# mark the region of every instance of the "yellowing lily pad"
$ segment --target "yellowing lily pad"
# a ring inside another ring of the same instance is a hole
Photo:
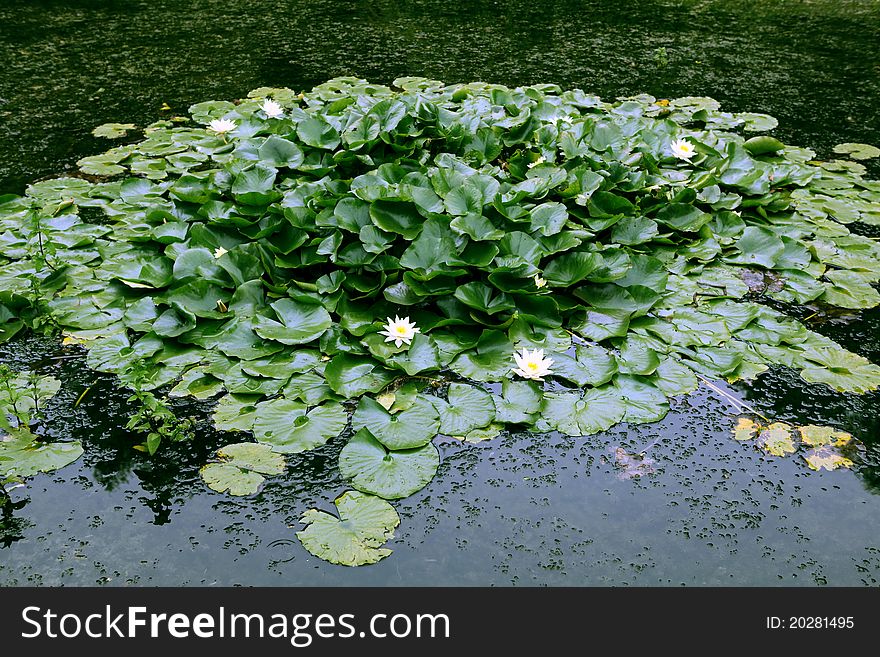
[[[734,438],[739,441],[746,441],[754,439],[758,433],[759,425],[749,418],[739,417],[734,432]]]
[[[836,429],[828,426],[806,425],[798,428],[802,442],[807,445],[814,446],[824,446],[829,445],[837,447],[841,447],[851,442],[852,438],[851,434]]]
[[[785,423],[777,422],[770,425],[759,433],[757,443],[763,450],[769,454],[777,456],[784,456],[796,452],[796,446],[792,434],[792,427]]]
[[[809,451],[803,458],[811,469],[817,471],[821,469],[829,470],[834,470],[838,468],[851,468],[854,462],[840,454],[832,445],[823,445]]]

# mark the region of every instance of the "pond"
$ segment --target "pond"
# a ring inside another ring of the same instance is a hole
[[[165,446],[152,458],[132,449],[135,439],[123,428],[133,407],[111,377],[89,371],[80,352],[50,340],[25,336],[0,347],[0,361],[53,374],[64,383],[47,410],[50,437],[81,439],[86,454],[69,468],[35,477],[12,493],[18,509],[0,518],[0,585],[776,585],[877,585],[880,581],[880,406],[878,393],[858,396],[803,382],[792,370],[773,369],[751,384],[736,383],[723,391],[776,421],[837,426],[865,442],[861,461],[853,471],[811,472],[794,458],[778,459],[731,439],[739,408],[708,386],[674,401],[671,414],[658,423],[613,429],[588,438],[515,433],[476,445],[440,441],[441,468],[429,487],[395,504],[402,522],[389,546],[395,554],[376,565],[353,569],[330,565],[308,554],[294,537],[303,510],[328,507],[347,486],[334,466],[344,440],[290,458],[287,476],[273,478],[255,497],[233,498],[207,489],[198,470],[230,437],[212,430],[208,402],[176,402],[178,413],[200,415],[195,441]],[[101,122],[148,123],[207,99],[235,99],[260,86],[310,87],[337,75],[354,75],[385,84],[402,75],[420,75],[450,82],[484,80],[513,86],[545,82],[580,88],[608,99],[645,92],[661,97],[714,96],[727,110],[765,112],[780,119],[775,135],[786,143],[812,147],[823,157],[839,142],[872,142],[880,130],[880,15],[874,2],[703,0],[564,2],[471,2],[466,9],[432,0],[384,2],[170,2],[9,2],[0,7],[0,121],[0,191],[20,193],[28,182],[74,170],[77,159],[107,149],[90,131]],[[880,313],[876,309],[811,323],[811,328],[880,363]],[[649,455],[654,472],[627,479],[615,465],[615,447]]]

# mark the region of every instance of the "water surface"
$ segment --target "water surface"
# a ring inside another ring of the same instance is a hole
[[[79,462],[54,474],[38,476],[12,494],[22,507],[0,520],[0,584],[530,585],[877,585],[880,581],[880,395],[840,395],[781,369],[729,390],[770,417],[799,424],[832,424],[866,441],[863,461],[855,472],[812,473],[794,459],[771,458],[730,439],[736,409],[707,388],[677,403],[661,423],[616,429],[588,439],[515,434],[476,446],[441,442],[441,472],[425,490],[396,504],[402,518],[390,559],[354,570],[323,563],[304,551],[293,536],[301,511],[314,506],[327,509],[345,486],[334,465],[342,440],[289,460],[288,476],[275,478],[254,498],[237,499],[211,492],[197,472],[218,446],[238,440],[200,423],[197,439],[148,458],[131,449],[140,439],[126,433],[127,397],[108,377],[87,371],[78,352],[46,340],[22,339],[0,348],[0,361],[53,373],[66,383],[51,405],[48,431],[53,437],[82,439],[87,452]],[[450,82],[483,80],[511,85],[551,82],[613,97],[646,92],[661,97],[709,94],[730,110],[767,112],[779,118],[778,138],[828,154],[841,141],[877,141],[880,127],[880,3],[835,0],[632,0],[450,3],[433,0],[327,1],[134,0],[1,0],[0,13],[0,193],[21,192],[29,181],[73,170],[77,159],[109,147],[89,134],[94,126],[108,121],[148,123],[204,100],[238,98],[257,86],[309,87],[337,75],[355,75],[386,84],[401,75],[420,75]],[[880,311],[810,325],[876,362],[880,361]],[[647,452],[658,472],[642,479],[620,480],[608,447]],[[206,417],[210,403],[182,404],[179,412]],[[83,404],[73,410],[74,400],[91,385]]]

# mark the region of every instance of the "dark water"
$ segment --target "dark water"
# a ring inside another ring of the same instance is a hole
[[[147,458],[130,448],[139,440],[123,431],[128,397],[107,378],[87,371],[75,352],[31,338],[0,348],[0,361],[40,368],[66,383],[51,407],[50,434],[84,441],[86,456],[57,474],[38,476],[12,494],[24,506],[0,522],[0,584],[196,584],[735,585],[880,585],[880,395],[849,396],[805,384],[788,371],[769,372],[753,386],[738,385],[732,392],[774,419],[837,425],[865,441],[864,461],[855,472],[811,473],[795,460],[768,457],[729,438],[737,413],[707,388],[677,403],[665,421],[580,439],[517,434],[476,446],[442,443],[442,470],[428,488],[396,505],[402,518],[391,557],[375,566],[351,570],[326,564],[305,553],[293,536],[300,513],[311,506],[327,507],[344,486],[334,467],[341,441],[291,459],[287,476],[274,479],[254,498],[238,499],[213,493],[198,479],[198,469],[218,446],[232,440],[201,424],[197,440]],[[0,192],[19,191],[31,180],[70,170],[77,159],[108,147],[90,136],[91,127],[109,121],[147,123],[209,98],[238,98],[256,86],[308,87],[335,75],[352,74],[387,83],[399,75],[420,75],[452,82],[479,79],[513,85],[549,81],[611,97],[646,92],[662,97],[710,94],[730,109],[766,112],[780,118],[779,138],[826,153],[838,141],[876,141],[880,128],[880,3],[871,1],[605,0],[600,2],[274,1],[0,1]],[[880,312],[812,327],[880,362]],[[658,472],[640,480],[620,480],[607,448],[615,445],[649,453]],[[73,402],[90,385],[92,389],[78,409]],[[186,414],[209,408],[206,404],[180,408]]]

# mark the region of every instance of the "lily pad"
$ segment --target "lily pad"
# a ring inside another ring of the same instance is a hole
[[[401,523],[398,514],[390,504],[381,498],[355,491],[347,491],[334,501],[339,518],[314,508],[305,512],[300,521],[307,526],[296,534],[305,549],[315,556],[331,563],[348,566],[360,566],[375,563],[390,555],[393,551],[382,546],[393,537],[394,529]]]
[[[62,442],[42,442],[26,428],[18,428],[6,435],[0,435],[0,478],[24,478],[33,476],[41,472],[52,472],[73,463],[84,453],[80,441]]]
[[[608,385],[588,390],[582,395],[575,392],[558,393],[550,392],[545,394],[542,411],[542,422],[550,429],[554,429],[571,436],[588,436],[608,429],[623,419],[627,409],[625,401],[613,386]]]
[[[439,454],[435,446],[429,443],[413,449],[397,450],[389,450],[376,439],[368,429],[364,428],[357,432],[342,450],[339,457],[339,466],[341,475],[350,480],[355,489],[387,499],[397,499],[409,496],[422,489],[433,479],[439,465]]]
[[[125,136],[129,131],[137,129],[136,128],[135,124],[129,123],[105,123],[92,130],[93,136],[114,139]]]
[[[347,425],[349,415],[339,403],[329,402],[323,405],[313,408],[304,414],[298,414],[298,411],[291,411],[287,417],[293,416],[283,428],[273,424],[275,413],[281,406],[276,404],[270,417],[258,407],[254,431],[255,436],[260,443],[270,446],[273,451],[281,453],[297,453],[314,449],[324,444],[330,439],[339,435]],[[294,408],[290,404],[286,408]]]
[[[841,447],[848,444],[852,441],[852,437],[849,433],[841,431],[829,426],[809,425],[797,427],[802,443],[812,446],[823,446],[828,445],[836,447]]]
[[[379,392],[395,379],[395,374],[383,368],[375,361],[369,357],[343,353],[333,357],[325,369],[325,377],[332,390],[346,398],[354,398],[369,392]]]
[[[253,427],[254,436],[259,443],[270,444],[274,441],[280,444],[285,442],[296,427],[294,423],[296,419],[306,414],[306,405],[295,401],[283,398],[279,398],[267,401],[263,401],[257,404],[254,414]]]
[[[760,432],[757,439],[757,443],[759,447],[769,454],[777,456],[784,456],[796,452],[796,447],[792,435],[792,427],[786,423],[776,422],[771,424]]]
[[[396,450],[417,448],[429,443],[438,432],[440,424],[439,415],[431,401],[425,395],[417,395],[408,407],[393,415],[378,401],[366,396],[362,397],[352,418],[352,427],[357,431],[365,428],[371,432],[372,436],[389,449]]]
[[[815,448],[806,453],[803,457],[806,462],[811,469],[817,471],[824,469],[829,471],[841,468],[850,468],[854,465],[853,461],[839,453],[833,446],[826,445]]]
[[[328,313],[322,306],[302,303],[289,299],[282,299],[270,305],[275,312],[279,321],[266,317],[258,319],[253,330],[262,338],[273,340],[289,345],[295,345],[307,343],[316,339],[330,327],[332,322]]]
[[[495,408],[491,394],[475,386],[458,383],[451,383],[448,390],[447,401],[438,398],[433,402],[439,412],[440,424],[440,432],[450,436],[462,436],[475,429],[487,426],[495,417]]]
[[[252,431],[257,409],[256,406],[261,396],[247,395],[238,395],[230,394],[219,399],[213,415],[214,426],[219,431],[241,431],[248,432]]]
[[[648,379],[629,375],[617,375],[614,380],[614,386],[618,394],[624,401],[625,410],[623,420],[632,423],[641,423],[654,422],[663,418],[670,409],[665,394]]]
[[[218,492],[227,492],[235,496],[245,496],[257,493],[265,480],[264,475],[277,475],[283,472],[285,465],[284,456],[273,453],[268,446],[252,443],[239,443],[225,446],[216,452],[220,462],[207,464],[200,471],[202,478],[210,488]]]
[[[759,425],[749,418],[741,417],[740,416],[734,429],[734,438],[739,441],[747,441],[752,440],[758,436]]]
[[[833,147],[833,152],[841,154],[847,154],[852,158],[858,160],[865,160],[880,157],[880,148],[871,145],[859,143],[842,143]]]
[[[528,381],[516,381],[508,379],[502,382],[501,397],[494,396],[493,400],[496,409],[495,418],[496,422],[514,424],[530,424],[534,422],[541,408],[542,392],[539,383]]]

